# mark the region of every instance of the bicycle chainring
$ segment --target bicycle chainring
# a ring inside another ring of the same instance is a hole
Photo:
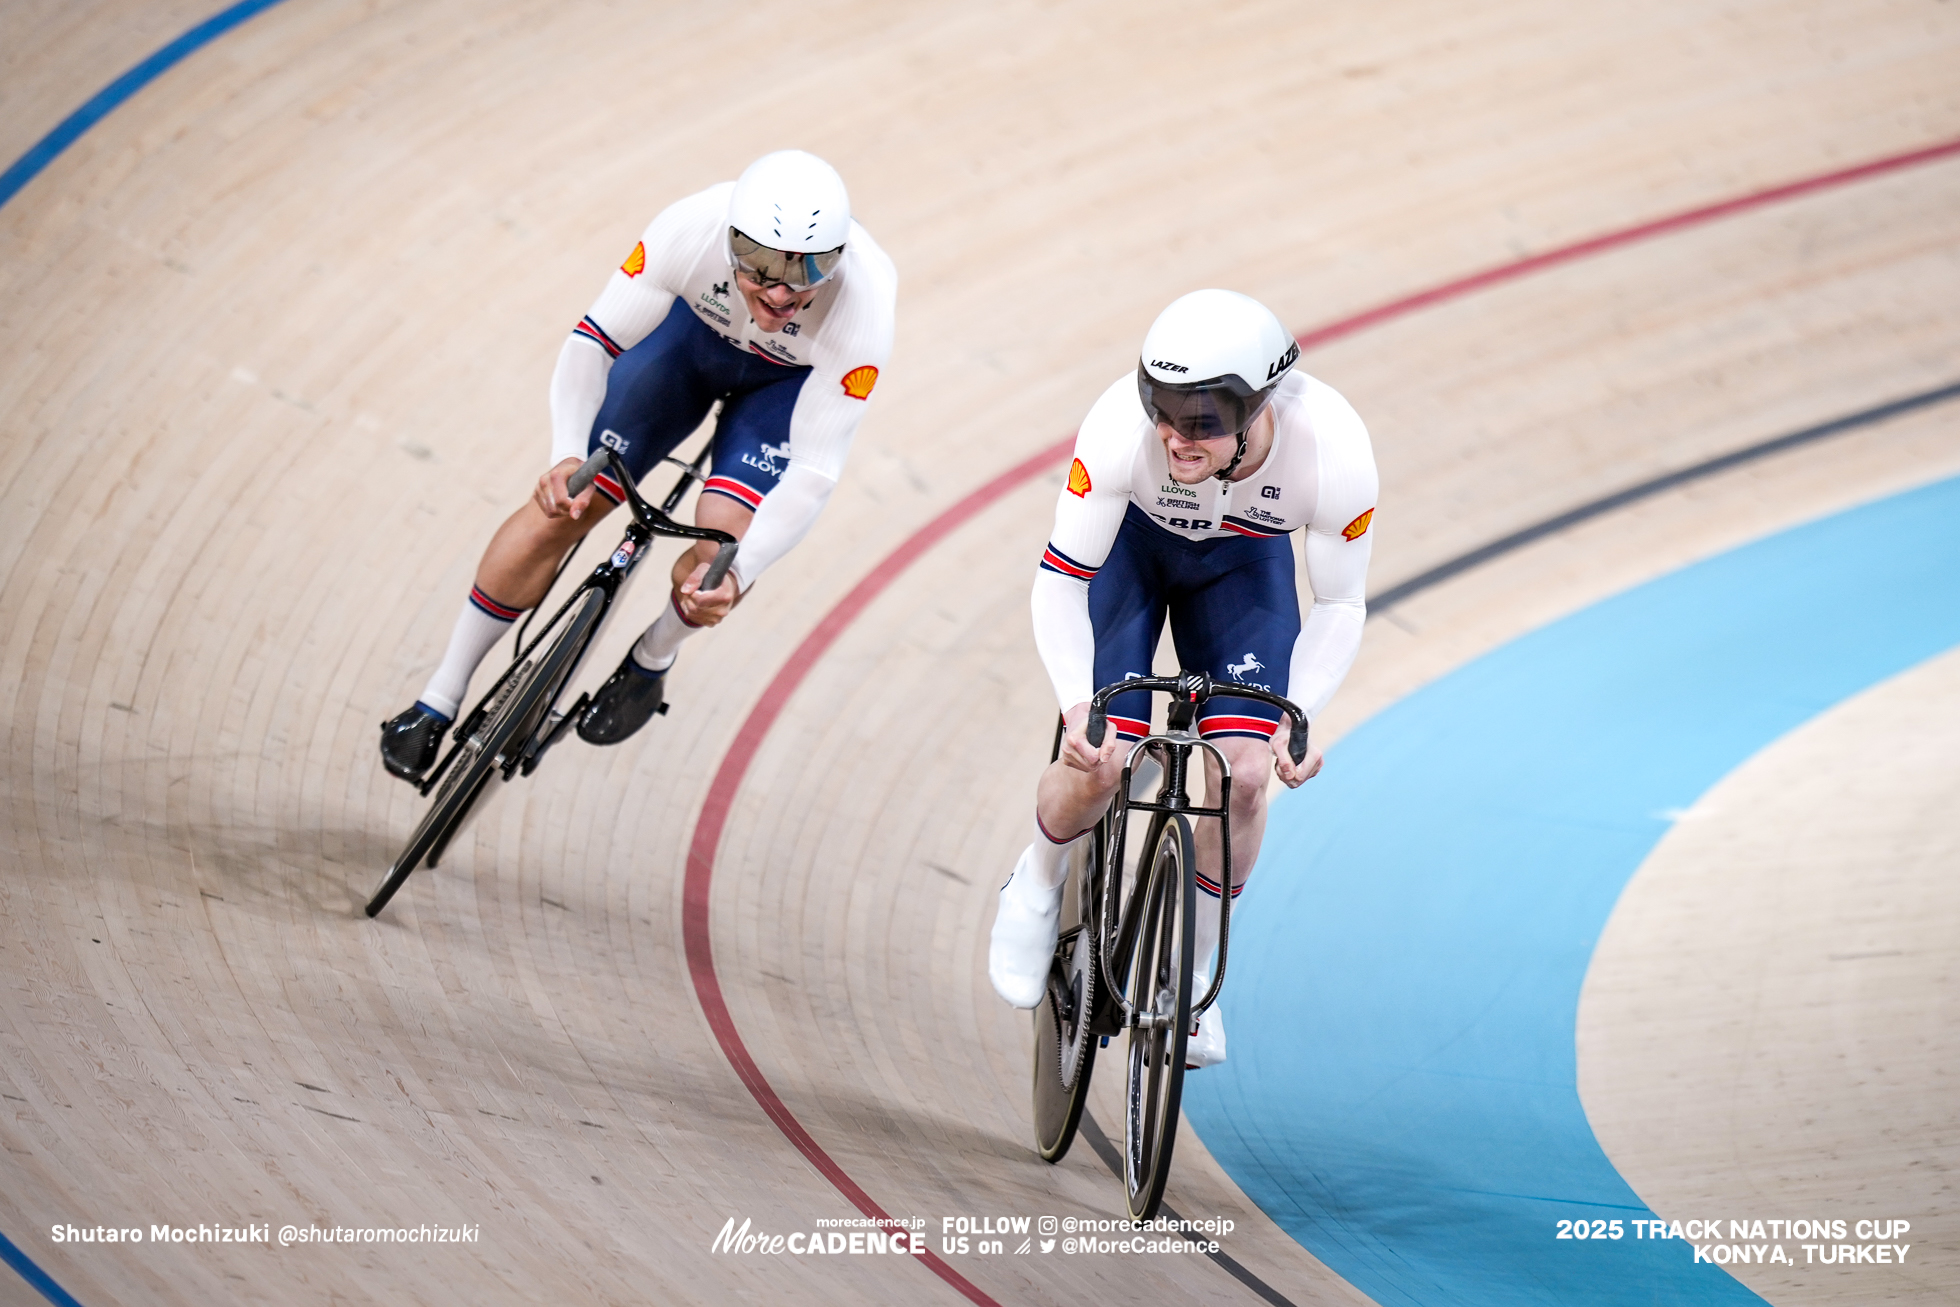
[[[1065,969],[1066,985],[1074,1000],[1074,1019],[1070,1022],[1057,1021],[1060,1082],[1065,1089],[1073,1089],[1084,1059],[1085,1051],[1097,1036],[1090,1029],[1096,1006],[1095,973],[1091,951],[1091,931],[1085,927],[1076,931],[1070,957]]]

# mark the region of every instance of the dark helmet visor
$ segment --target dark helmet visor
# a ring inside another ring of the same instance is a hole
[[[1235,374],[1192,383],[1168,384],[1152,378],[1140,361],[1137,373],[1139,397],[1154,422],[1168,424],[1187,439],[1206,440],[1239,435],[1246,431],[1271,399],[1276,386],[1255,390]]]
[[[845,246],[822,252],[804,253],[778,250],[761,244],[730,226],[729,243],[737,271],[766,286],[780,283],[800,292],[825,280],[835,269],[842,257]]]

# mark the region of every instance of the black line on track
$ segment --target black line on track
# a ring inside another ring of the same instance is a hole
[[[1632,486],[1587,503],[1461,554],[1394,586],[1367,601],[1371,617],[1422,592],[1475,567],[1592,518],[1665,491],[1789,449],[1871,425],[1925,407],[1960,397],[1960,381],[1766,440]]]
[[[1298,1307],[1294,1303],[1222,1250],[1217,1252],[1205,1251],[1206,1255],[1262,1299],[1276,1307]],[[1085,1106],[1077,1132],[1088,1141],[1092,1148],[1119,1181],[1124,1179],[1123,1162],[1120,1152],[1095,1121],[1092,1113]],[[1181,1222],[1184,1218],[1166,1201],[1159,1206],[1162,1214],[1172,1220]]]
[[[1368,601],[1370,616],[1381,614],[1394,605],[1480,565],[1580,523],[1673,488],[1791,449],[1960,397],[1959,381],[1763,441],[1637,484],[1592,501],[1468,551],[1392,587]],[[1223,1251],[1205,1254],[1273,1307],[1297,1307],[1291,1301]],[[1078,1130],[1117,1179],[1124,1178],[1121,1153],[1085,1108]],[[1166,1202],[1161,1210],[1175,1221],[1184,1219]]]

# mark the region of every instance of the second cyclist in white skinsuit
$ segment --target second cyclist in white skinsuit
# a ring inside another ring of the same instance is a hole
[[[739,178],[679,200],[658,215],[562,348],[550,390],[553,465],[539,479],[533,495],[492,537],[444,657],[414,705],[383,726],[382,755],[390,772],[415,781],[432,765],[476,666],[518,615],[544,597],[560,559],[624,494],[609,475],[575,498],[565,479],[589,453],[610,446],[643,478],[718,405],[710,475],[696,507],[696,523],[728,532],[742,541],[730,577],[711,593],[698,591],[713,548],[690,549],[675,566],[670,603],[582,714],[577,733],[591,743],[613,744],[633,733],[661,706],[663,677],[689,633],[720,621],[749,586],[808,532],[830,496],[892,343],[896,277],[889,257],[853,219],[841,178],[823,161],[795,150],[758,159]]]
[[[1113,383],[1085,418],[1032,595],[1036,640],[1067,724],[1060,756],[1044,773],[1038,791],[1035,836],[1001,894],[990,954],[990,978],[1005,999],[1026,1008],[1040,1001],[1055,942],[1068,848],[1098,819],[1116,790],[1126,741],[1148,734],[1148,695],[1119,695],[1110,702],[1111,735],[1098,750],[1085,737],[1088,700],[1098,688],[1150,673],[1156,642],[1168,616],[1181,666],[1289,696],[1312,720],[1331,699],[1359,649],[1377,477],[1367,432],[1352,408],[1331,387],[1292,369],[1298,348],[1270,312],[1247,296],[1204,290],[1175,301],[1151,327],[1137,371]],[[1298,786],[1319,769],[1318,750],[1297,766],[1287,757],[1275,710],[1252,700],[1213,697],[1198,725],[1231,762],[1235,896],[1252,870],[1263,834],[1267,776]],[[1216,823],[1198,822],[1200,888],[1213,897],[1222,891]],[[1213,1065],[1225,1057],[1222,1023],[1214,1006],[1189,1043],[1193,1066]],[[1301,530],[1313,606],[1301,621],[1289,538]],[[1209,976],[1218,916],[1201,909],[1196,920],[1199,969]]]

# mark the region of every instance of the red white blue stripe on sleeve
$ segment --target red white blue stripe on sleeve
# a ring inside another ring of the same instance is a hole
[[[1046,548],[1040,564],[1041,568],[1084,580],[1091,580],[1099,569],[1086,566],[1073,560],[1050,543]]]
[[[1221,520],[1221,526],[1240,534],[1256,538],[1268,538],[1288,534],[1287,529],[1259,523],[1245,518],[1227,514]]]
[[[617,358],[623,350],[588,314],[575,327],[572,334],[587,338],[600,346],[612,358]]]

